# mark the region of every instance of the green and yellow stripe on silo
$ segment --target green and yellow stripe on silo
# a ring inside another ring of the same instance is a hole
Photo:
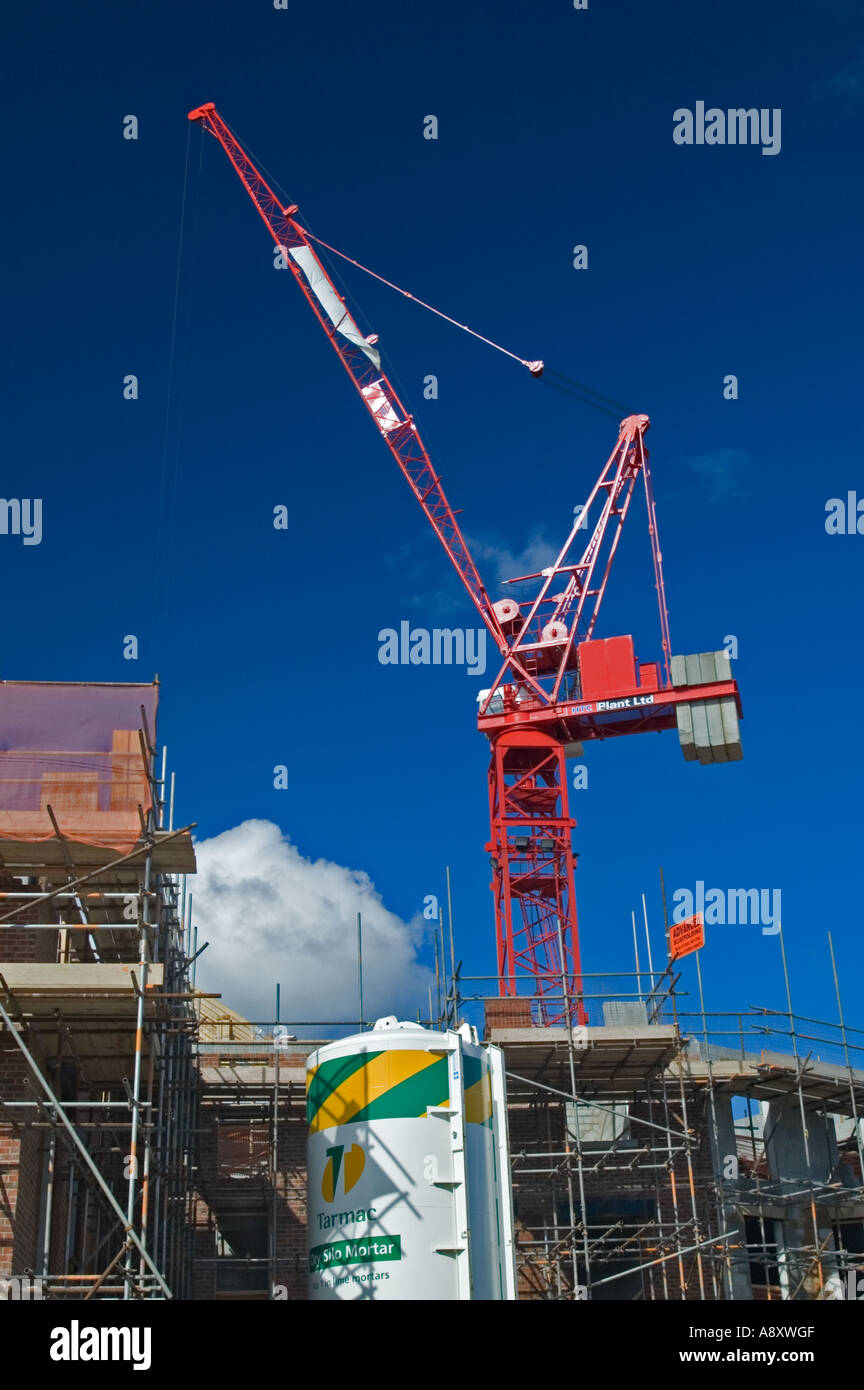
[[[489,1069],[482,1059],[464,1055],[464,1078],[465,1118],[468,1123],[484,1124],[491,1127],[492,1111],[492,1101],[491,1078]]]
[[[309,1075],[307,1086],[307,1116],[310,1132],[368,1120],[425,1116],[427,1107],[446,1103],[448,1098],[447,1059],[421,1050],[385,1050],[329,1059]]]
[[[443,1107],[449,1103],[447,1057],[415,1049],[369,1052],[328,1059],[309,1073],[307,1080],[307,1119],[310,1133],[349,1124],[386,1119],[425,1117],[428,1107]],[[473,1123],[488,1123],[491,1116],[491,1091],[488,1075],[480,1060],[465,1057],[466,1120]]]

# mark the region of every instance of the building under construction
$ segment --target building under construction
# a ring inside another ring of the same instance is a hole
[[[0,697],[0,1271],[6,1295],[56,1299],[304,1299],[307,1289],[305,1068],[307,1055],[324,1039],[353,1030],[322,1024],[317,1039],[294,1040],[288,1026],[246,1019],[193,984],[197,948],[186,886],[195,869],[192,826],[174,827],[171,781],[156,730],[158,685],[77,685],[1,682]],[[830,1024],[786,1011],[707,1014],[679,990],[674,964],[663,972],[580,978],[579,1023],[573,1023],[565,971],[541,995],[501,997],[500,979],[469,979],[452,969],[430,1024],[438,1028],[471,1021],[502,1049],[506,1064],[519,1297],[536,1300],[798,1300],[846,1297],[864,1272],[864,1034],[846,1024],[836,971],[838,1018]]]

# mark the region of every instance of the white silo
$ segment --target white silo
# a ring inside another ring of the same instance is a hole
[[[478,1042],[476,1032],[465,1024],[458,1031],[436,1032],[391,1018],[380,1019],[370,1031],[327,1044],[309,1057],[307,1077],[308,1149],[309,1292],[311,1300],[498,1300],[515,1298],[514,1242],[503,1061],[500,1049]]]

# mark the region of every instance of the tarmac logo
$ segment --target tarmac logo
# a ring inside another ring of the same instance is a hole
[[[50,1358],[54,1361],[117,1361],[132,1362],[134,1371],[147,1370],[151,1367],[151,1348],[152,1330],[147,1327],[80,1326],[78,1320],[72,1320],[69,1327],[55,1327],[51,1333]]]
[[[339,1178],[342,1174],[342,1189],[345,1195],[355,1186],[365,1168],[366,1156],[362,1147],[355,1142],[347,1152],[342,1144],[326,1149],[327,1160],[325,1164],[321,1188],[323,1199],[330,1204],[335,1200],[339,1186]]]

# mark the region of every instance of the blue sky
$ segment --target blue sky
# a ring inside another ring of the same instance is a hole
[[[644,890],[659,929],[658,864],[669,885],[780,888],[796,1008],[835,1017],[825,930],[832,928],[850,1015],[860,983],[861,746],[850,725],[864,671],[859,637],[864,537],[826,535],[825,502],[864,486],[854,435],[860,392],[860,144],[864,94],[864,26],[856,4],[727,3],[720,12],[683,3],[479,4],[353,6],[202,3],[67,6],[52,1],[12,16],[7,98],[7,401],[2,495],[43,498],[42,544],[1,535],[3,678],[163,681],[161,729],[179,778],[178,814],[211,838],[251,818],[277,822],[302,855],[368,873],[389,912],[408,922],[452,865],[459,953],[472,973],[495,968],[486,853],[486,745],[473,724],[477,682],[458,668],[380,666],[377,635],[382,627],[476,625],[458,582],[290,277],[274,271],[268,237],[216,143],[193,131],[166,453],[170,349],[189,108],[211,99],[297,203],[311,230],[480,331],[651,416],[650,447],[675,652],[717,649],[734,633],[745,714],[743,763],[710,769],[683,763],[674,735],[623,739],[588,750],[589,788],[573,793],[583,962],[590,972],[632,968],[630,913]],[[513,364],[347,267],[341,280],[413,409],[491,585],[501,556],[557,543],[614,443],[616,422],[549,389]],[[714,929],[702,959],[709,1008],[783,1007],[778,941],[751,926]],[[633,631],[641,660],[660,655],[642,513],[634,512],[611,579],[602,635]],[[675,145],[672,112],[696,105],[782,109],[782,150]],[[122,660],[124,635],[138,635],[138,663]],[[125,374],[139,376],[140,399],[123,400]],[[573,245],[588,245],[588,270],[573,269]],[[422,399],[426,374],[438,375],[439,400]],[[723,400],[726,374],[739,377],[739,400]],[[422,139],[426,114],[438,115],[439,139]],[[273,765],[288,766],[288,789],[273,789]],[[272,529],[275,505],[288,506],[288,530]],[[138,116],[139,139],[123,140],[125,115]]]

